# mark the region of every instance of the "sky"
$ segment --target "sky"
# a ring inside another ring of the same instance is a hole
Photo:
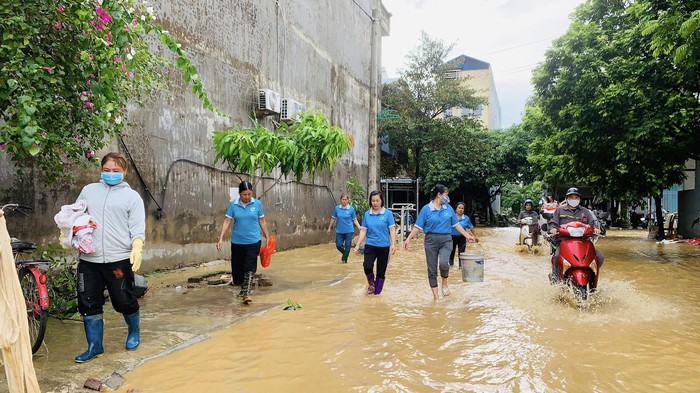
[[[462,54],[490,63],[493,71],[496,88],[500,103],[503,128],[520,123],[526,101],[532,93],[531,74],[536,65],[544,60],[544,54],[551,45],[551,41],[565,33],[570,23],[569,15],[585,0],[382,0],[384,7],[392,14],[390,22],[390,35],[382,38],[382,66],[390,77],[399,77],[399,69],[405,68],[407,54],[418,45],[421,31],[425,31],[432,39],[438,39],[449,45],[454,43],[454,48],[446,60],[450,60]]]

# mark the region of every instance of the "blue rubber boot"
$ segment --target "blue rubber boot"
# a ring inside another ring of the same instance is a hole
[[[84,363],[102,355],[104,353],[103,344],[103,317],[101,313],[96,315],[85,316],[83,319],[85,332],[88,345],[87,351],[82,354],[75,357],[75,362],[80,363]]]
[[[128,326],[128,334],[126,342],[126,350],[135,350],[139,346],[140,342],[140,318],[139,311],[131,315],[124,315],[124,318]]]

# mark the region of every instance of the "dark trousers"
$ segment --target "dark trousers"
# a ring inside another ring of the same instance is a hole
[[[366,275],[373,274],[374,272],[374,262],[376,259],[377,267],[376,278],[384,279],[388,264],[390,247],[378,247],[369,245],[365,245],[364,252],[364,260],[363,267]]]
[[[134,292],[134,276],[129,258],[121,261],[110,263],[94,263],[80,260],[78,266],[77,288],[78,292],[78,311],[84,316],[102,314],[105,302],[104,289],[107,288],[111,302],[115,310],[125,315],[131,315],[139,311],[139,304]]]
[[[453,243],[452,250],[450,256],[450,266],[454,266],[454,258],[457,249],[459,254],[464,253],[466,249],[467,240],[464,236],[460,235],[458,236],[452,235],[452,239]],[[459,264],[461,268],[461,261],[460,259]]]
[[[261,240],[256,243],[243,245],[232,243],[231,246],[231,261],[232,279],[234,285],[242,285],[244,281],[244,276],[246,272],[251,272],[254,274],[257,270],[257,260],[261,247]]]

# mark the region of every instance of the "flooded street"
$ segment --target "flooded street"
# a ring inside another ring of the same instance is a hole
[[[124,375],[127,381],[119,391],[137,388],[139,392],[230,392],[305,391],[416,392],[450,391],[471,392],[692,392],[700,385],[700,248],[682,244],[658,244],[645,240],[645,231],[609,231],[610,236],[597,242],[606,257],[597,292],[586,309],[574,308],[546,278],[549,256],[518,253],[514,245],[518,235],[516,228],[478,229],[486,257],[484,282],[464,283],[459,269],[450,270],[451,296],[434,303],[427,282],[422,240],[412,243],[410,251],[399,250],[390,260],[384,292],[379,296],[366,296],[360,256],[352,255],[348,264],[340,264],[340,254],[329,244],[281,252],[273,257],[271,268],[262,271],[274,281],[274,287],[255,290],[253,307],[258,315],[212,334],[209,339],[149,361]],[[284,311],[282,307],[289,298],[304,305],[300,311]],[[153,300],[142,307],[156,309],[158,303]],[[222,304],[230,305],[230,299],[221,300]]]

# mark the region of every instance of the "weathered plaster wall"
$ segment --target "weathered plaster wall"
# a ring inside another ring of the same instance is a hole
[[[157,3],[157,14],[165,28],[176,36],[193,60],[215,106],[231,115],[230,119],[221,119],[202,109],[201,104],[180,81],[180,73],[172,71],[172,88],[150,99],[143,108],[129,108],[134,126],[124,141],[134,161],[126,181],[141,193],[147,208],[147,244],[144,254],[144,270],[204,261],[227,256],[229,252],[217,253],[214,247],[229,199],[229,187],[237,187],[240,179],[213,162],[212,133],[229,125],[249,125],[259,88],[268,88],[301,102],[310,102],[355,139],[355,146],[330,173],[321,174],[314,179],[303,179],[303,184],[289,182],[273,187],[263,201],[270,232],[277,235],[279,248],[285,248],[330,241],[324,230],[333,206],[347,179],[356,177],[366,184],[368,159],[367,142],[369,123],[369,80],[371,41],[370,0],[343,2],[328,0],[231,1],[219,0],[173,0]],[[73,202],[84,185],[100,178],[98,169],[84,173],[79,170],[74,184],[62,184],[47,190],[39,176],[16,176],[5,155],[0,157],[0,199],[24,202],[36,209],[31,218],[16,217],[9,223],[16,236],[39,242],[50,241],[56,231],[52,218],[62,204]],[[258,193],[272,185],[272,180],[263,179],[257,187]],[[274,117],[258,119],[270,128],[274,127]],[[157,205],[162,206],[162,218],[158,219]],[[143,182],[136,176],[134,168],[140,172]],[[112,149],[125,149],[114,142]]]

